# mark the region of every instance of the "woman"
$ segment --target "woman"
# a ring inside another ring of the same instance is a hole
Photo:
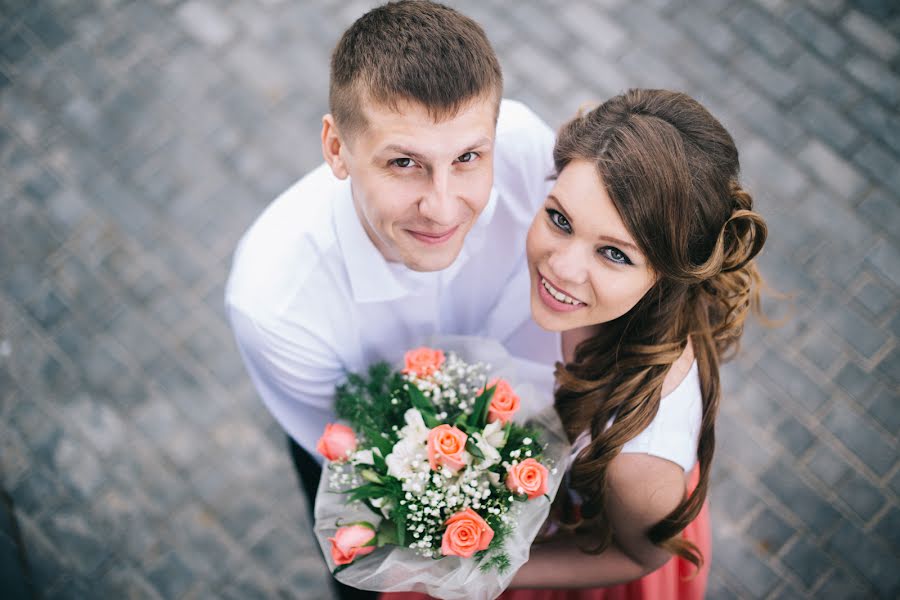
[[[765,222],[752,208],[752,197],[740,187],[738,154],[729,132],[697,102],[683,94],[660,90],[632,90],[569,122],[562,129],[554,151],[557,181],[528,233],[527,250],[531,274],[533,319],[544,328],[561,331],[565,364],[557,366],[556,406],[577,453],[568,477],[569,494],[561,490],[553,509],[558,531],[545,542],[533,545],[531,557],[502,598],[517,600],[569,598],[703,598],[711,549],[706,501],[714,443],[714,424],[720,396],[719,363],[736,349],[748,309],[758,309],[759,278],[753,261],[767,238]]]

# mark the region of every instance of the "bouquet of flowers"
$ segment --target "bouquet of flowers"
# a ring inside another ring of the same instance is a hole
[[[384,362],[370,368],[367,377],[352,375],[337,391],[337,415],[351,425],[329,424],[316,449],[328,460],[316,502],[316,532],[336,577],[351,586],[380,591],[422,591],[441,598],[495,597],[508,585],[515,571],[527,560],[529,547],[546,515],[565,468],[567,443],[552,409],[535,415],[527,424],[513,420],[522,409],[523,397],[507,377],[488,377],[489,364],[465,361],[457,352],[425,347],[406,352],[404,368],[394,371]]]

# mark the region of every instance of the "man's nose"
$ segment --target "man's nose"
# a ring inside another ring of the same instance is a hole
[[[419,210],[421,215],[429,220],[442,225],[452,226],[455,218],[455,200],[451,188],[450,174],[442,170],[436,170],[432,174],[429,188],[419,203]]]
[[[548,260],[548,265],[552,271],[546,275],[555,279],[559,285],[570,284],[584,284],[587,278],[589,258],[579,244],[573,243],[566,243],[552,252]]]

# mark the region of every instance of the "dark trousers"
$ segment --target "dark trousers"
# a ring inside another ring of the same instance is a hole
[[[306,496],[310,517],[310,523],[315,522],[313,513],[315,499],[321,475],[321,467],[315,458],[288,436],[288,443],[289,449],[301,489]],[[352,588],[334,580],[336,590],[341,600],[374,600],[379,596],[377,592]]]

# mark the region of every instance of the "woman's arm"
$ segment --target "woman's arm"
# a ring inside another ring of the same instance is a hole
[[[671,554],[651,543],[646,537],[646,531],[665,517],[682,501],[686,488],[684,471],[677,465],[667,460],[645,454],[623,453],[613,460],[607,472],[609,489],[607,513],[612,524],[613,542],[607,550],[600,554],[586,554],[579,547],[590,547],[593,542],[589,538],[567,534],[546,543],[533,545],[529,561],[514,576],[511,588],[547,588],[552,589],[602,587],[634,580],[659,568],[671,558]]]

